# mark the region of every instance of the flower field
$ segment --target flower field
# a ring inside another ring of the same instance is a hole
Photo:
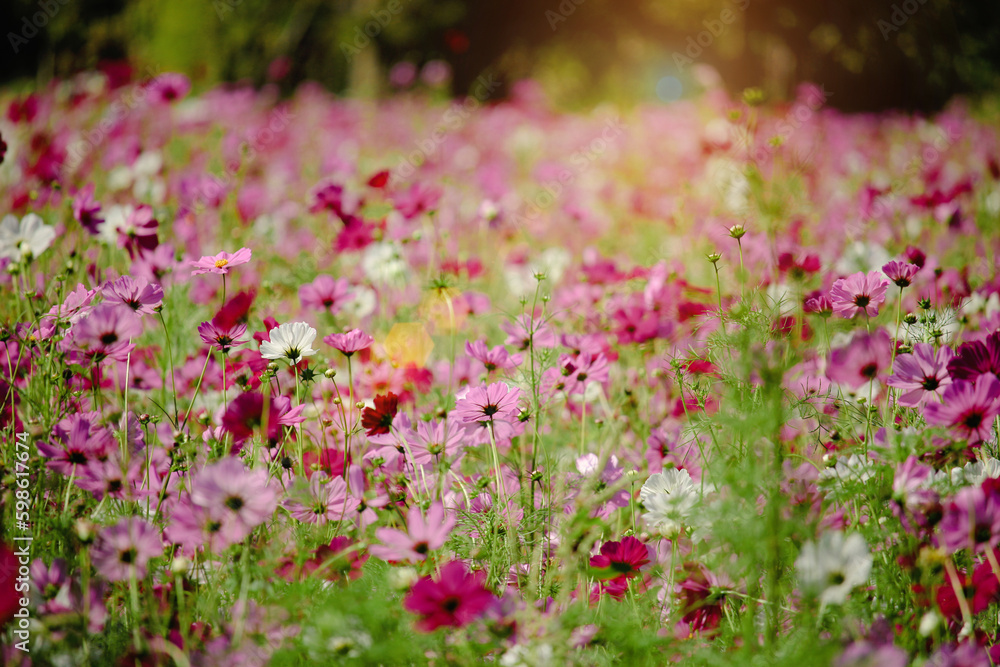
[[[984,666],[1000,664],[1000,276],[1000,109],[957,101],[937,116],[845,115],[823,107],[834,91],[805,85],[788,105],[760,104],[753,93],[736,100],[711,84],[696,101],[576,114],[552,110],[539,86],[524,81],[500,104],[402,94],[377,102],[340,99],[309,85],[283,100],[272,90],[230,86],[194,93],[181,74],[124,84],[93,73],[25,95],[0,94],[0,282],[0,631],[3,665],[663,665]]]

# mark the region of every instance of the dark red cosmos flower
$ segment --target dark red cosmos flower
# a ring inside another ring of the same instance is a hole
[[[638,574],[641,568],[651,562],[649,548],[637,538],[629,536],[619,541],[607,542],[602,545],[599,555],[592,556],[590,560],[590,567],[601,571],[598,576],[605,579],[622,577],[628,578]]]
[[[385,187],[388,183],[390,176],[389,170],[381,170],[370,177],[367,183],[369,187],[380,189]]]
[[[696,634],[713,634],[721,623],[724,595],[719,589],[713,576],[700,565],[688,565],[688,576],[675,586],[682,615],[677,628],[685,636]]]
[[[484,576],[482,572],[470,573],[461,561],[451,561],[442,567],[438,578],[424,577],[415,584],[404,600],[403,605],[405,609],[421,616],[415,627],[424,632],[431,632],[440,627],[462,627],[468,625],[485,614],[497,601],[495,597],[484,585]]]
[[[374,398],[374,407],[365,408],[362,413],[362,424],[368,436],[388,434],[395,416],[398,410],[398,396],[390,391],[387,395],[379,395]]]
[[[952,379],[975,381],[980,375],[991,373],[1000,377],[1000,331],[991,334],[983,341],[975,341],[962,344],[948,364],[948,371]]]
[[[303,454],[303,459],[305,474],[308,480],[316,472],[325,472],[331,479],[335,477],[343,477],[345,459],[343,451],[328,448],[323,450],[318,454],[313,451],[308,451]]]
[[[964,583],[963,592],[970,605],[971,613],[977,614],[987,609],[993,602],[1000,601],[1000,582],[995,575],[989,562],[983,562],[976,566],[969,582],[966,572],[959,571],[959,580]],[[960,624],[962,620],[961,609],[951,583],[947,581],[936,589],[936,600],[943,614],[953,623]],[[1000,555],[995,549],[994,554]]]
[[[246,324],[249,319],[249,313],[255,299],[256,293],[254,288],[246,291],[242,291],[232,296],[212,319],[212,322],[221,328],[231,328],[237,324]]]
[[[312,551],[312,556],[299,567],[291,556],[282,557],[276,570],[278,575],[289,581],[301,580],[314,574],[328,581],[344,583],[361,578],[363,567],[370,557],[366,550],[357,548],[357,543],[345,536],[339,536],[332,539],[329,544],[323,544]]]
[[[3,627],[12,618],[19,608],[19,600],[22,596],[16,591],[15,587],[18,570],[18,559],[14,552],[5,543],[0,543],[0,627]]]

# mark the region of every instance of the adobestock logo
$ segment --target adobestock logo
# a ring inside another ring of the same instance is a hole
[[[62,6],[68,4],[69,0],[40,0],[38,4],[40,10],[29,17],[27,16],[22,17],[20,33],[8,32],[7,36],[14,54],[18,53],[21,47],[25,45],[33,38],[38,35],[39,30],[45,27],[52,18],[58,13]]]
[[[701,23],[706,28],[695,35],[687,38],[684,54],[676,51],[671,55],[678,70],[683,71],[702,55],[705,49],[711,47],[715,40],[727,32],[730,26],[736,21],[737,13],[745,11],[750,5],[751,0],[738,0],[731,5],[733,6],[724,8],[717,19],[705,20]]]

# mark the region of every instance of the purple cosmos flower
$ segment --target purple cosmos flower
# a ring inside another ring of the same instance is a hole
[[[520,388],[513,388],[502,382],[496,382],[487,386],[483,385],[468,390],[463,398],[457,400],[455,410],[456,416],[463,422],[504,421],[511,422],[517,420],[519,412],[518,405],[521,394]]]
[[[389,528],[380,528],[376,530],[376,536],[383,544],[370,547],[371,554],[384,560],[414,563],[425,560],[428,553],[443,547],[456,522],[455,513],[446,512],[441,502],[434,502],[428,510],[425,518],[421,513],[420,508],[414,505],[409,510],[407,517],[407,532]]]
[[[941,403],[927,403],[924,407],[924,416],[928,424],[950,427],[956,437],[967,439],[970,444],[976,444],[990,437],[993,429],[993,420],[1000,412],[1000,383],[994,375],[982,375],[974,383],[963,380],[957,380],[944,390]]]
[[[330,275],[320,275],[312,283],[303,285],[299,289],[299,296],[303,307],[328,312],[334,315],[338,313],[345,302],[350,296],[351,292],[350,283],[345,279],[334,280]]]
[[[952,350],[945,346],[936,351],[933,345],[926,343],[914,343],[912,353],[899,355],[895,361],[895,373],[886,381],[889,386],[905,391],[897,400],[900,405],[908,407],[917,407],[924,404],[932,397],[940,397],[946,388],[951,385],[952,380],[948,373],[947,366],[953,355]]]
[[[91,551],[91,559],[96,569],[102,576],[110,581],[127,581],[133,576],[140,580],[145,577],[149,560],[163,554],[163,542],[159,532],[154,526],[136,517],[128,517],[101,531]]]
[[[252,253],[250,249],[246,248],[242,248],[233,254],[224,251],[212,256],[202,256],[199,260],[189,262],[189,265],[195,267],[191,275],[196,275],[208,273],[221,274],[228,274],[231,267],[246,263],[250,261]]]
[[[328,335],[323,338],[324,342],[341,352],[348,357],[361,350],[368,348],[375,341],[372,337],[366,334],[359,329],[353,329],[348,332]]]
[[[877,272],[871,272],[866,275],[862,271],[847,277],[837,280],[833,285],[830,291],[830,297],[833,304],[834,313],[846,318],[852,318],[861,311],[871,317],[877,316],[879,306],[884,303],[889,282]]]
[[[883,273],[897,286],[904,289],[912,283],[912,279],[921,267],[911,263],[894,260],[885,264],[882,268]]]
[[[153,314],[162,303],[164,293],[161,286],[149,283],[143,278],[135,279],[126,275],[105,284],[100,292],[108,303],[126,305],[138,314]]]

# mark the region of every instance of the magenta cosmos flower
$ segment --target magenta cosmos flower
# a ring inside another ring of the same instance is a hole
[[[877,272],[871,272],[866,275],[862,271],[848,277],[837,280],[830,289],[830,297],[833,304],[834,313],[846,318],[851,318],[860,312],[872,317],[877,316],[879,306],[884,303],[889,282]]]
[[[994,375],[982,375],[974,382],[957,380],[944,390],[941,403],[928,403],[924,408],[924,416],[928,424],[950,427],[956,437],[967,439],[970,444],[976,444],[990,437],[994,419],[1000,412],[1000,383]]]
[[[464,397],[457,401],[455,411],[458,418],[465,423],[491,421],[501,421],[512,422],[516,420],[519,412],[518,404],[521,394],[520,389],[511,387],[501,381],[469,389]]]
[[[366,334],[359,329],[353,329],[348,332],[328,335],[323,338],[324,342],[341,352],[346,356],[350,357],[355,353],[369,347],[375,341],[370,335]]]
[[[403,602],[404,608],[422,617],[415,624],[420,631],[431,632],[440,627],[462,627],[468,625],[485,614],[495,603],[496,599],[484,584],[484,576],[481,572],[470,573],[462,562],[452,561],[442,567],[438,578],[424,577],[415,584]]]
[[[936,351],[930,343],[914,343],[912,353],[898,356],[895,361],[895,372],[887,381],[888,385],[903,391],[898,400],[899,404],[906,407],[917,407],[926,403],[929,398],[940,396],[952,382],[947,367],[953,355],[951,348],[943,347]]]
[[[953,379],[973,381],[985,374],[1000,375],[1000,331],[989,334],[984,341],[975,341],[962,344],[948,363],[948,371]]]
[[[163,542],[157,528],[136,517],[129,517],[101,531],[91,551],[91,558],[97,571],[109,581],[127,581],[132,575],[141,580],[146,575],[148,562],[153,558],[160,556],[163,551]]]
[[[456,522],[456,516],[452,513],[446,512],[441,502],[434,502],[428,510],[425,519],[418,506],[411,506],[407,516],[407,532],[385,527],[376,530],[376,536],[383,544],[370,547],[371,554],[384,560],[414,563],[425,560],[428,553],[437,550],[443,546]]]
[[[639,571],[651,562],[651,549],[635,537],[628,536],[619,541],[605,542],[601,547],[599,555],[592,556],[590,560],[590,567],[601,571],[600,578],[629,578],[639,573]]]
[[[208,273],[221,274],[228,274],[231,267],[247,263],[251,258],[251,250],[247,248],[242,248],[235,253],[231,254],[224,251],[212,256],[202,256],[199,260],[188,263],[195,268],[192,272],[192,275],[196,275]]]

